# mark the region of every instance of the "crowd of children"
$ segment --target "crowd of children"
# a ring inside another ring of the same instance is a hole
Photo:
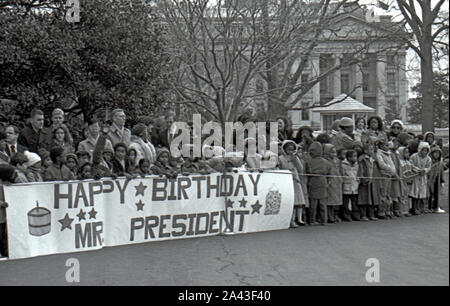
[[[354,221],[373,221],[433,212],[438,213],[443,212],[439,205],[439,195],[442,191],[443,173],[448,167],[448,155],[444,156],[441,147],[432,134],[428,133],[424,137],[407,134],[399,120],[391,123],[392,131],[385,131],[381,118],[372,116],[365,125],[364,119],[357,121],[357,131],[353,131],[354,123],[349,117],[334,121],[332,133],[314,136],[311,127],[300,127],[294,138],[286,119],[280,117],[278,139],[271,139],[268,134],[245,139],[244,152],[235,152],[234,147],[228,148],[206,146],[202,148],[202,157],[185,156],[173,157],[168,145],[174,136],[169,127],[161,127],[155,131],[152,122],[140,122],[130,130],[124,127],[125,115],[123,110],[114,110],[112,116],[113,122],[103,126],[95,119],[88,120],[85,131],[85,139],[79,142],[77,151],[73,150],[73,137],[60,119],[62,110],[56,109],[52,115],[53,126],[51,132],[45,131],[41,123],[44,114],[38,110],[32,113],[28,130],[19,131],[14,125],[6,126],[3,138],[0,142],[0,184],[77,180],[125,177],[130,178],[151,175],[165,176],[171,178],[181,175],[204,174],[229,171],[238,168],[266,171],[277,169],[290,170],[294,185],[294,210],[290,227]],[[278,154],[267,149],[254,154],[249,154],[250,143],[256,144],[263,139],[270,144],[278,143]],[[0,201],[0,240],[5,240],[5,203]],[[0,245],[0,253],[6,256],[6,249]],[[275,164],[265,162],[275,157]],[[194,146],[188,145],[187,151],[192,152]],[[45,137],[57,137],[52,140]]]

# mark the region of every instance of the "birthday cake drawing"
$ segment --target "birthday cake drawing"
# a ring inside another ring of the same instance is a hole
[[[27,213],[28,219],[28,223],[29,231],[30,235],[40,237],[38,236],[43,236],[51,232],[51,211],[46,208],[38,206],[40,202],[36,201],[36,207],[32,209]]]

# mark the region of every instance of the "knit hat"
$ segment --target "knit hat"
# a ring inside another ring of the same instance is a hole
[[[309,152],[312,157],[318,157],[322,156],[322,146],[319,142],[315,142],[315,141],[310,145],[309,150]]]
[[[82,151],[77,151],[76,154],[79,159],[82,155],[88,155],[90,159],[91,155],[88,151],[84,150],[80,150]]]
[[[297,132],[297,135],[301,135],[302,131],[304,130],[308,130],[312,136],[314,130],[309,126],[302,126],[300,127],[299,128]]]
[[[323,153],[324,155],[328,155],[330,152],[335,146],[331,144],[327,143],[325,144],[323,144]]]
[[[147,126],[143,123],[139,123],[135,125],[132,129],[132,134],[137,136],[143,133],[147,128]]]
[[[41,161],[41,157],[37,154],[32,152],[26,151],[25,150],[24,154],[27,158],[28,161],[24,164],[26,167],[30,167]]]
[[[352,119],[347,117],[344,117],[340,119],[340,123],[339,126],[342,127],[349,127],[354,126],[354,123]]]
[[[78,163],[79,165],[79,161],[78,158],[75,154],[71,153],[69,153],[65,155],[66,160],[70,158],[74,159],[77,165]]]
[[[43,162],[45,160],[49,157],[50,157],[50,152],[43,148],[40,148],[38,151],[38,154]]]
[[[163,147],[163,148],[158,149],[157,151],[156,160],[158,160],[161,155],[165,153],[167,153],[169,156],[170,159],[170,151],[167,149]]]

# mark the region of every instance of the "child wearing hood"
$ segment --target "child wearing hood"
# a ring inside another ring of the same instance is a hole
[[[294,188],[294,208],[291,220],[291,227],[294,228],[298,227],[298,225],[306,225],[303,221],[303,207],[308,206],[308,202],[305,185],[307,184],[302,183],[302,176],[304,179],[305,170],[304,166],[300,158],[296,155],[297,151],[297,146],[295,142],[290,140],[284,140],[281,146],[282,153],[279,157],[279,161],[280,169],[286,170],[290,170],[292,172]]]
[[[329,177],[331,175],[332,171],[330,163],[322,157],[322,145],[318,142],[312,142],[308,150],[311,160],[306,165],[306,173],[309,174],[308,179],[308,184],[309,206],[310,204],[308,221],[311,226],[316,224],[316,217],[317,209],[320,209],[320,225],[326,225],[327,221],[327,205]]]
[[[357,154],[356,150],[348,150],[346,153],[346,160],[342,164],[342,175],[344,176],[343,183],[343,203],[341,211],[342,211],[342,217],[344,221],[361,221],[361,216],[358,205],[358,191],[359,183],[358,172],[359,168]],[[350,206],[351,208],[351,214],[350,211]]]
[[[29,183],[30,182],[43,182],[42,171],[41,159],[38,154],[32,152],[26,151],[24,153],[27,158],[27,162],[25,163],[25,167],[26,167],[28,171],[27,175]]]
[[[328,216],[328,223],[337,223],[341,221],[338,215],[339,207],[342,206],[342,200],[343,196],[342,192],[343,186],[342,172],[341,169],[340,162],[337,156],[337,152],[335,146],[331,144],[324,144],[324,158],[330,163],[331,167],[331,175],[336,177],[329,177],[328,192],[327,204]]]
[[[394,162],[393,162],[387,141],[388,140],[383,139],[379,139],[377,142],[376,162],[379,173],[381,177],[378,180],[379,187],[378,190],[380,194],[380,201],[378,209],[378,213],[377,217],[381,219],[385,219],[387,218],[391,219],[394,217],[393,213],[392,202],[390,197],[391,193],[391,178],[398,178]]]
[[[78,176],[78,165],[79,165],[77,156],[76,155],[72,153],[68,153],[67,155],[66,153],[66,165],[72,172],[75,176]]]
[[[412,214],[417,215],[421,214],[425,212],[425,206],[424,202],[428,199],[428,181],[427,176],[431,169],[432,163],[431,157],[429,156],[430,148],[429,144],[426,142],[420,142],[418,148],[418,152],[413,154],[410,159],[413,166],[415,166],[418,170],[418,175],[414,177],[409,196],[412,198]]]
[[[176,178],[178,174],[170,165],[170,159],[171,155],[169,151],[165,147],[158,149],[157,152],[156,160],[154,164],[151,168],[152,173],[159,175],[163,175],[169,178]]]
[[[432,164],[431,169],[428,175],[428,183],[429,187],[430,195],[428,202],[428,209],[434,213],[443,213],[446,212],[439,207],[439,196],[443,187],[445,183],[443,175],[446,168],[443,162],[442,157],[442,153],[441,149],[437,146],[433,146],[431,149],[430,156],[432,160]]]
[[[373,177],[375,157],[375,150],[374,146],[372,142],[367,142],[363,145],[363,149],[358,158],[359,168],[358,173],[358,177],[360,177],[360,180],[358,188],[358,205],[361,216],[361,221],[369,221],[367,220],[375,221],[378,219],[375,216],[375,204],[373,200],[373,183],[371,178]]]
[[[403,178],[402,182],[404,190],[405,191],[401,199],[403,211],[402,212],[403,216],[410,217],[410,200],[409,195],[412,185],[413,181],[413,177],[418,173],[418,169],[414,166],[412,164],[410,160],[410,151],[408,147],[400,147],[398,150],[400,161],[400,166]]]

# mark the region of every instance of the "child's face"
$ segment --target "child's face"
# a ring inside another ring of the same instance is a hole
[[[87,163],[91,160],[90,159],[88,155],[82,155],[81,157],[80,155],[79,162],[80,160],[80,165],[83,163]]]
[[[136,159],[136,152],[134,150],[130,150],[128,154],[128,158],[132,161],[135,161]]]
[[[91,166],[85,166],[83,169],[82,174],[83,178],[91,178],[92,174],[92,171]]]
[[[290,144],[286,146],[285,149],[286,153],[289,155],[293,155],[295,153],[295,149],[294,145]]]
[[[66,162],[67,167],[70,169],[74,169],[78,166],[77,165],[76,161],[72,158],[68,158]]]
[[[419,153],[420,157],[422,158],[426,157],[428,153],[428,149],[424,148],[422,148]]]
[[[354,154],[348,157],[348,161],[353,164],[357,162],[357,156],[358,155]]]
[[[45,159],[43,164],[46,168],[51,166],[53,163],[50,157],[49,157]]]
[[[169,160],[169,155],[168,153],[164,153],[160,155],[158,159],[162,164],[167,164]]]
[[[345,156],[344,151],[340,151],[338,155],[338,158],[343,161],[343,159],[344,161],[346,157]]]
[[[337,158],[337,152],[335,148],[331,148],[333,149],[330,149],[329,154],[329,156],[333,158]]]
[[[433,151],[432,155],[433,159],[437,160],[440,159],[440,153],[437,151]]]
[[[105,152],[104,154],[103,152],[103,157],[105,161],[110,162],[112,160],[113,154],[110,152]]]
[[[144,174],[148,174],[150,169],[150,164],[147,162],[143,162],[140,168],[140,169]]]
[[[115,155],[118,160],[122,160],[124,159],[126,155],[126,151],[125,148],[121,147],[118,147],[115,152]]]

